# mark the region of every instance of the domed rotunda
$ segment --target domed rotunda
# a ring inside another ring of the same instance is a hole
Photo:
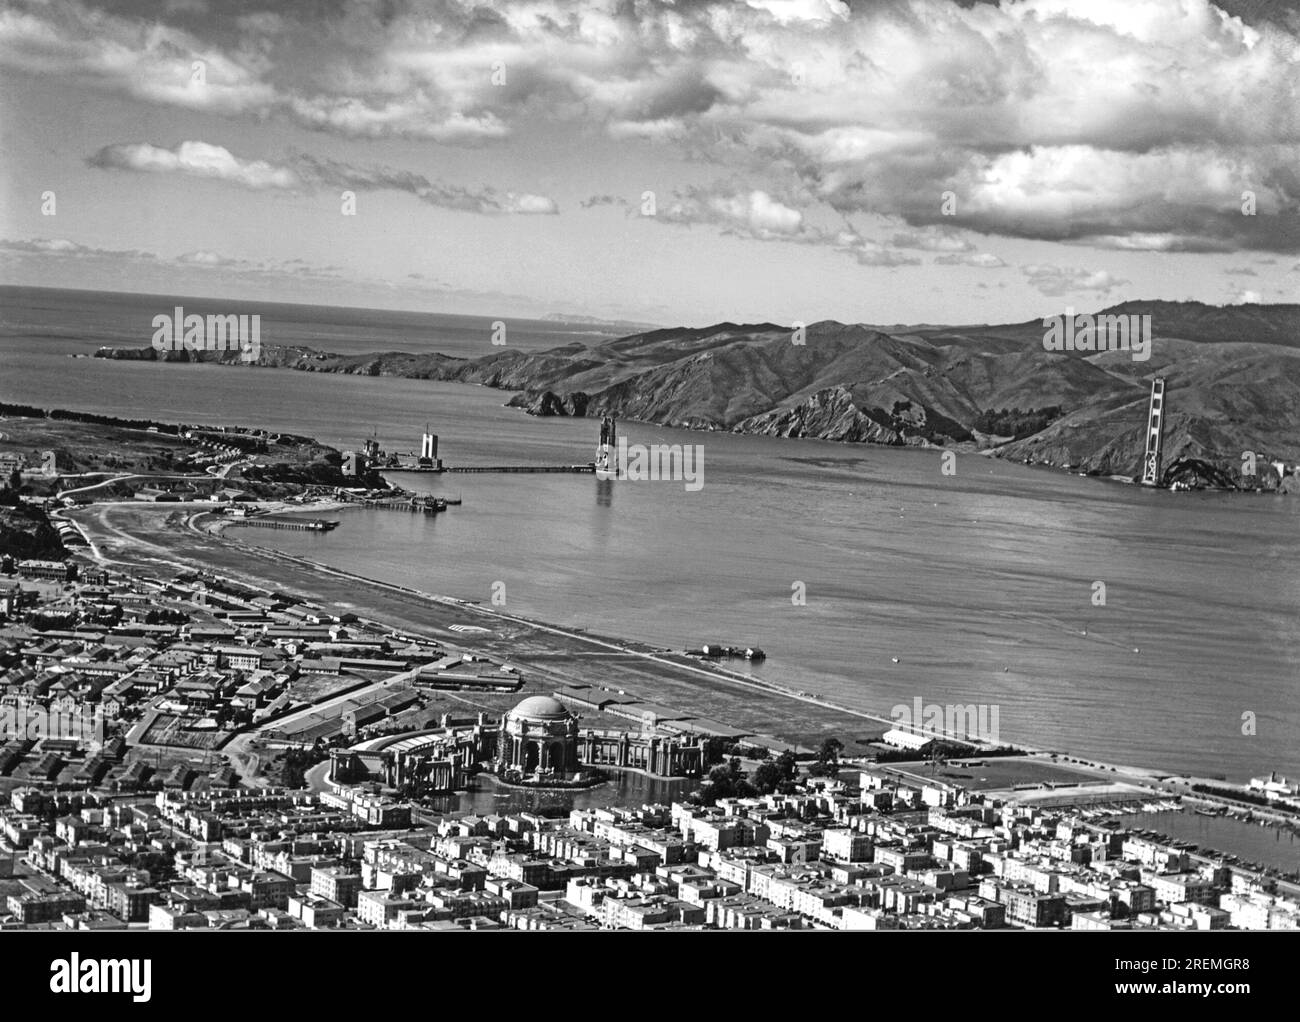
[[[498,744],[498,769],[517,770],[524,775],[544,774],[554,776],[569,776],[582,770],[578,752],[578,721],[574,714],[555,698],[539,695],[525,698],[504,716]]]

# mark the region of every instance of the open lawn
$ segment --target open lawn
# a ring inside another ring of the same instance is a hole
[[[122,472],[178,471],[177,461],[197,449],[174,436],[123,427],[43,418],[3,417],[0,421],[0,451],[11,451],[26,454],[30,466],[40,466],[40,452],[52,449],[59,453],[59,470],[75,473],[99,471]]]

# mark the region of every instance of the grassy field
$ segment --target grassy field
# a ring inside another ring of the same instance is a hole
[[[0,451],[11,451],[25,454],[32,465],[40,465],[40,452],[52,449],[60,454],[59,470],[75,473],[98,471],[126,472],[177,471],[176,461],[196,449],[174,436],[115,426],[40,418],[0,417]]]
[[[251,491],[260,498],[273,499],[299,493],[306,484],[337,485],[344,481],[338,470],[340,455],[334,449],[303,438],[266,442],[265,450],[254,454],[252,445],[263,439],[211,431],[188,440],[170,432],[155,432],[123,424],[104,424],[31,416],[0,416],[0,452],[23,453],[31,467],[40,467],[42,451],[56,451],[58,472],[74,475],[89,473],[159,475],[167,485],[195,483],[204,491],[223,484]],[[201,445],[204,441],[225,446],[248,446],[237,467],[219,479],[185,462],[188,455],[214,453]],[[149,480],[129,480],[92,492],[93,499],[123,499]],[[26,489],[44,496],[68,482],[32,475],[25,480]],[[195,477],[187,480],[165,479],[169,476]]]
[[[881,764],[877,770],[889,770],[920,780],[946,781],[977,791],[1009,789],[1016,785],[1045,783],[1064,784],[1077,784],[1083,781],[1113,779],[1112,775],[1101,770],[1073,765],[1063,765],[1045,756],[1032,755],[949,761],[940,765],[932,771],[930,761],[912,761]]]

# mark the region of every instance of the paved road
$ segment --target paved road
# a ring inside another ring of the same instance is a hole
[[[207,473],[187,474],[125,473],[108,478],[97,483],[58,492],[55,497],[60,498],[93,492],[118,482],[140,480],[155,482],[200,481],[210,482],[214,477]]]

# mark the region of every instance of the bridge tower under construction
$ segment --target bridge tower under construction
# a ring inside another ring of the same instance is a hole
[[[1160,475],[1162,451],[1165,386],[1165,378],[1154,378],[1152,384],[1147,424],[1146,442],[1142,468],[1141,483],[1148,486],[1158,486],[1160,482]]]
[[[601,421],[600,436],[594,466],[597,479],[606,480],[615,478],[617,474],[617,468],[613,456],[613,449],[616,443],[616,419],[611,416],[604,416]]]
[[[429,432],[426,425],[426,430],[423,434],[421,440],[421,450],[418,465],[422,467],[438,469],[442,468],[438,453],[438,436]]]

